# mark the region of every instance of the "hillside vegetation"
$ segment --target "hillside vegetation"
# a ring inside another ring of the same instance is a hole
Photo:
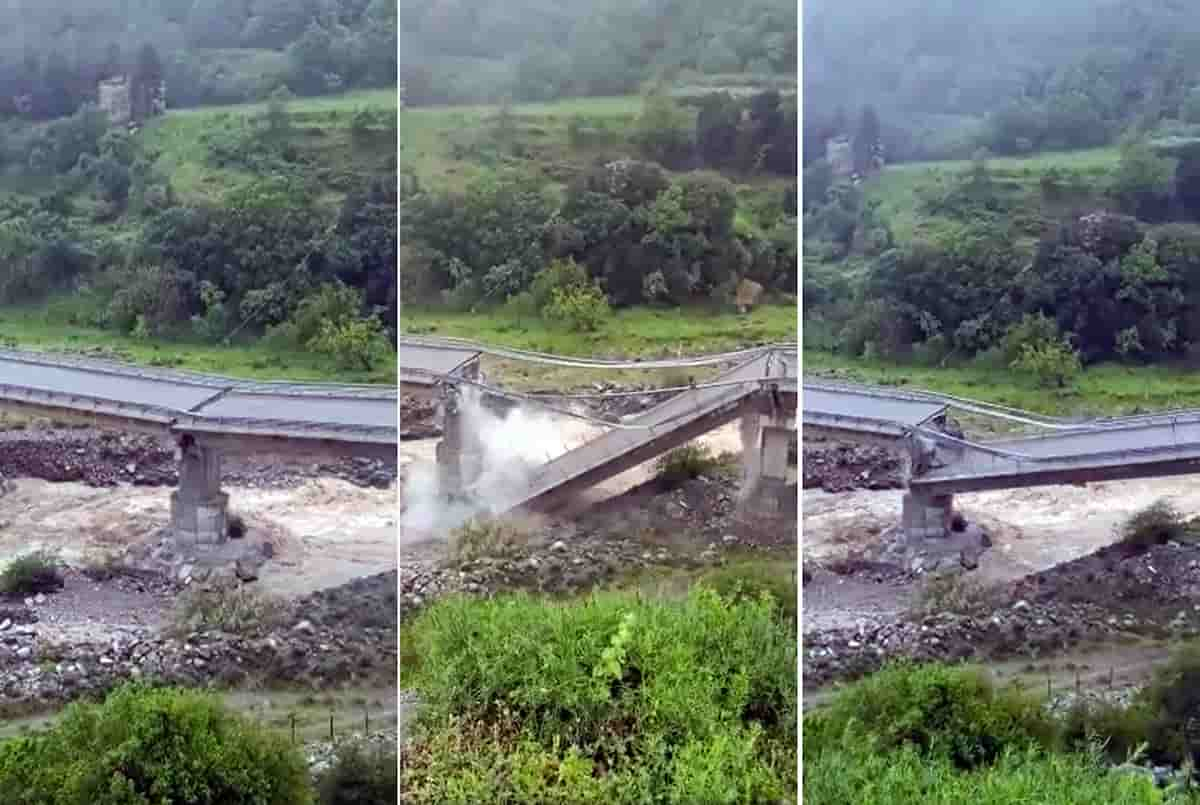
[[[5,146],[23,168],[9,173],[0,196],[0,298],[8,339],[49,346],[68,338],[160,363],[255,373],[387,381],[394,373],[394,352],[387,341],[396,317],[396,94],[394,89],[299,101],[281,90],[267,103],[167,113],[134,134],[109,126],[104,114],[86,107],[67,118],[43,124],[11,123]],[[231,340],[245,349],[228,351],[218,367],[208,366]],[[213,346],[190,355],[193,345]]]

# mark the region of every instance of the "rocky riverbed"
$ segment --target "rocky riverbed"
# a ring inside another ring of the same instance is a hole
[[[78,482],[97,487],[110,487],[122,484],[145,486],[175,486],[178,482],[175,447],[170,441],[152,436],[86,428],[25,428],[17,430],[0,430],[0,478],[34,478],[52,482]],[[229,485],[260,488],[290,488],[316,477],[339,478],[360,486],[388,488],[397,478],[397,463],[367,458],[352,458],[306,463],[270,455],[232,456],[223,457],[222,481]]]
[[[176,634],[158,627],[162,624],[131,622],[103,630],[104,639],[83,638],[67,624],[76,619],[64,616],[64,603],[51,594],[6,604],[0,624],[0,708],[13,712],[57,704],[88,694],[100,694],[132,678],[195,686],[213,684],[232,686],[253,682],[292,683],[319,688],[342,684],[394,680],[397,659],[396,572],[363,578],[289,602],[272,622],[254,635],[229,634],[214,630]],[[106,585],[118,585],[141,595],[144,602],[174,598],[181,588],[163,579],[148,583],[125,580],[93,584],[97,593]],[[65,591],[75,591],[91,583],[79,574],[70,573]]]
[[[952,598],[949,594],[940,611],[922,615],[920,607],[863,615],[854,626],[806,629],[803,636],[804,681],[807,688],[868,674],[890,659],[904,658],[924,661],[999,660],[1023,656],[1046,656],[1088,644],[1101,644],[1133,638],[1200,635],[1200,545],[1172,543],[1133,555],[1115,546],[999,586]],[[897,583],[897,579],[879,579],[878,584]]]

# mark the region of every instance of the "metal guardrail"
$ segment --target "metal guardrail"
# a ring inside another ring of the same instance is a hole
[[[693,367],[748,360],[770,351],[797,351],[798,344],[773,344],[722,353],[686,358],[631,360],[580,358],[530,351],[483,345],[462,339],[446,338],[427,338],[419,336],[400,336],[399,341],[400,348],[407,344],[417,348],[468,351],[505,359],[575,368],[632,369],[652,369]]]

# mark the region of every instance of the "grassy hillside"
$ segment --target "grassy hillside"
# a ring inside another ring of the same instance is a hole
[[[398,98],[395,89],[353,92],[342,95],[293,100],[289,105],[288,113],[293,129],[288,141],[312,167],[312,175],[321,179],[331,195],[342,196],[349,179],[376,176],[395,161],[395,140],[393,131],[380,127],[375,136],[353,140],[351,130],[354,113],[364,109],[373,111],[381,119],[395,120]],[[210,145],[216,138],[233,135],[268,112],[266,103],[175,110],[149,124],[141,134],[145,147],[160,154],[155,166],[171,178],[173,188],[182,198],[209,201],[218,200],[225,193],[262,177],[244,168],[216,166],[209,159]]]
[[[574,98],[551,102],[512,105],[512,133],[506,145],[497,136],[499,106],[462,106],[405,108],[400,111],[400,159],[405,171],[411,171],[426,188],[460,190],[488,171],[506,165],[539,174],[560,188],[599,159],[638,157],[637,150],[630,142],[633,127],[642,110],[642,97],[635,95],[607,97]],[[787,191],[795,179],[758,175],[750,177],[730,176],[737,186],[739,226],[757,227],[761,221],[757,210]],[[696,94],[701,87],[678,87],[674,95]],[[585,129],[585,133],[572,142],[571,128]],[[705,92],[731,88],[704,86]]]
[[[266,103],[178,110],[152,121],[136,135],[136,142],[153,161],[153,171],[168,182],[177,205],[207,205],[219,209],[226,197],[279,175],[290,175],[314,186],[322,216],[332,224],[347,193],[360,191],[396,170],[396,112],[398,104],[395,89],[292,100],[285,105],[287,129],[268,149],[262,127],[270,109]],[[90,277],[81,277],[75,290],[57,293],[49,299],[0,307],[0,334],[12,345],[51,349],[97,349],[116,357],[161,365],[255,377],[390,382],[395,378],[395,363],[369,371],[343,369],[306,349],[261,343],[245,330],[237,331],[233,346],[193,336],[184,322],[170,338],[164,335],[139,337],[99,326],[108,297]],[[5,177],[3,195],[14,203],[44,203],[52,194],[65,195],[65,221],[71,230],[68,237],[92,253],[135,253],[158,208],[130,206],[117,215],[108,214],[94,183],[72,183],[62,177],[14,176]],[[28,125],[24,136],[37,136]]]
[[[1015,206],[1050,213],[1057,211],[1047,207],[1041,188],[1041,180],[1050,170],[1061,174],[1063,184],[1074,185],[1074,191],[1065,201],[1078,201],[1080,195],[1098,197],[1118,163],[1119,153],[1115,147],[1084,150],[1035,154],[1027,157],[989,158],[986,164],[992,179]],[[898,242],[902,243],[910,241],[930,226],[937,225],[921,209],[919,194],[946,179],[967,172],[973,163],[964,161],[915,162],[891,165],[865,184],[867,197],[878,202],[883,216],[889,223]]]

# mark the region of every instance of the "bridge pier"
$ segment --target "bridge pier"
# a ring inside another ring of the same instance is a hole
[[[214,447],[197,444],[192,436],[186,434],[181,438],[179,449],[180,465],[178,489],[171,494],[171,527],[179,544],[196,545],[213,545],[223,543],[227,537],[227,518],[228,494],[220,490],[221,470],[220,453]]]
[[[463,456],[465,437],[465,431],[458,388],[448,385],[444,388],[442,405],[443,437],[436,447],[436,458],[438,470],[438,485],[439,493],[442,498],[454,498],[460,496],[464,488],[463,467]]]
[[[740,432],[743,449],[743,480],[741,494],[743,508],[752,508],[761,514],[772,515],[786,514],[789,504],[795,500],[788,483],[789,452],[792,441],[797,437],[795,428],[789,427],[788,418],[781,413],[763,414],[756,408],[748,411],[742,416]]]
[[[902,502],[902,527],[907,538],[911,542],[926,539],[943,539],[950,533],[953,511],[953,496],[949,495],[930,496],[909,491],[904,494]]]

